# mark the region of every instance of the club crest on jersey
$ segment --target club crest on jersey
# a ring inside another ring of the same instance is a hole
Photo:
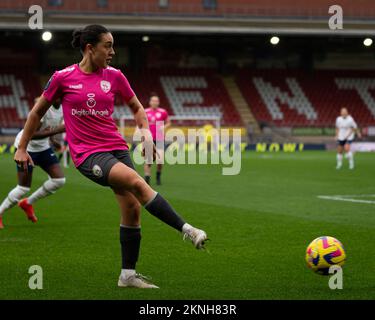
[[[103,79],[100,83],[101,88],[103,92],[108,93],[110,91],[111,87],[111,86],[110,82],[104,80]]]
[[[87,99],[86,103],[89,108],[93,108],[96,104],[95,95],[94,93],[89,93],[87,94],[88,100]]]

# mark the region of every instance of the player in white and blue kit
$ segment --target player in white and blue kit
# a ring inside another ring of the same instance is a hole
[[[342,108],[340,112],[340,116],[336,120],[336,134],[335,138],[337,142],[337,164],[336,169],[340,169],[342,166],[343,158],[343,154],[345,151],[345,157],[349,160],[349,169],[354,169],[354,159],[352,151],[350,150],[350,146],[355,137],[356,132],[359,138],[361,135],[359,130],[356,123],[351,115],[349,115],[347,108]]]
[[[34,135],[28,146],[27,150],[33,160],[34,164],[41,167],[48,175],[49,179],[38,189],[27,198],[22,199],[30,190],[32,179],[33,168],[30,164],[27,171],[21,166],[17,166],[18,181],[18,185],[11,190],[0,206],[0,229],[4,228],[2,217],[4,212],[17,204],[26,214],[29,220],[36,223],[37,219],[35,215],[33,205],[36,201],[49,195],[55,192],[65,184],[65,177],[58,160],[50,145],[50,142],[55,143],[52,139],[53,135],[64,132],[65,128],[62,122],[63,117],[62,110],[59,103],[55,103],[48,111],[42,119],[38,130]],[[13,145],[17,148],[23,132],[22,129],[18,134]]]

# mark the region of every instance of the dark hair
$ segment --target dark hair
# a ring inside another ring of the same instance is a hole
[[[108,29],[101,25],[89,25],[82,29],[78,29],[74,30],[72,35],[73,37],[71,44],[73,48],[80,48],[81,52],[82,54],[87,44],[91,44],[95,46],[99,41],[100,43],[100,35],[103,33],[109,33]]]
[[[151,99],[153,97],[158,97],[160,99],[159,95],[155,92],[151,92],[149,99]]]

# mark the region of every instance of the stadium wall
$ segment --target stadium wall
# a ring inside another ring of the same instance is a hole
[[[116,0],[104,1],[88,0],[84,1],[70,0],[48,1],[50,0],[20,0],[16,1],[10,0],[2,0],[0,3],[0,10],[7,11],[22,11],[32,5],[37,4],[51,12],[78,12],[93,13],[140,14],[151,15],[149,14],[168,15],[183,15],[222,16],[235,16],[278,17],[298,18],[299,17],[326,17],[328,9],[332,4],[332,1],[324,0],[316,0],[303,3],[303,6],[296,5],[296,0],[266,0],[258,1],[238,0],[171,0],[167,1],[153,0],[134,1],[132,0]],[[375,16],[375,3],[371,0],[341,0],[340,5],[345,8],[345,15],[349,17],[371,18]]]

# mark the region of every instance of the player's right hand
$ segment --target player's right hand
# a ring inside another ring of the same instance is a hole
[[[142,150],[141,154],[145,159],[147,164],[149,164],[156,160],[156,153],[157,155],[156,147],[153,141],[148,139],[145,140],[143,137],[142,142]],[[152,152],[149,151],[153,150],[152,151]]]
[[[33,160],[26,150],[21,149],[17,149],[17,150],[14,156],[14,161],[18,164],[16,165],[22,168],[27,172],[28,168],[28,165],[34,166]]]

